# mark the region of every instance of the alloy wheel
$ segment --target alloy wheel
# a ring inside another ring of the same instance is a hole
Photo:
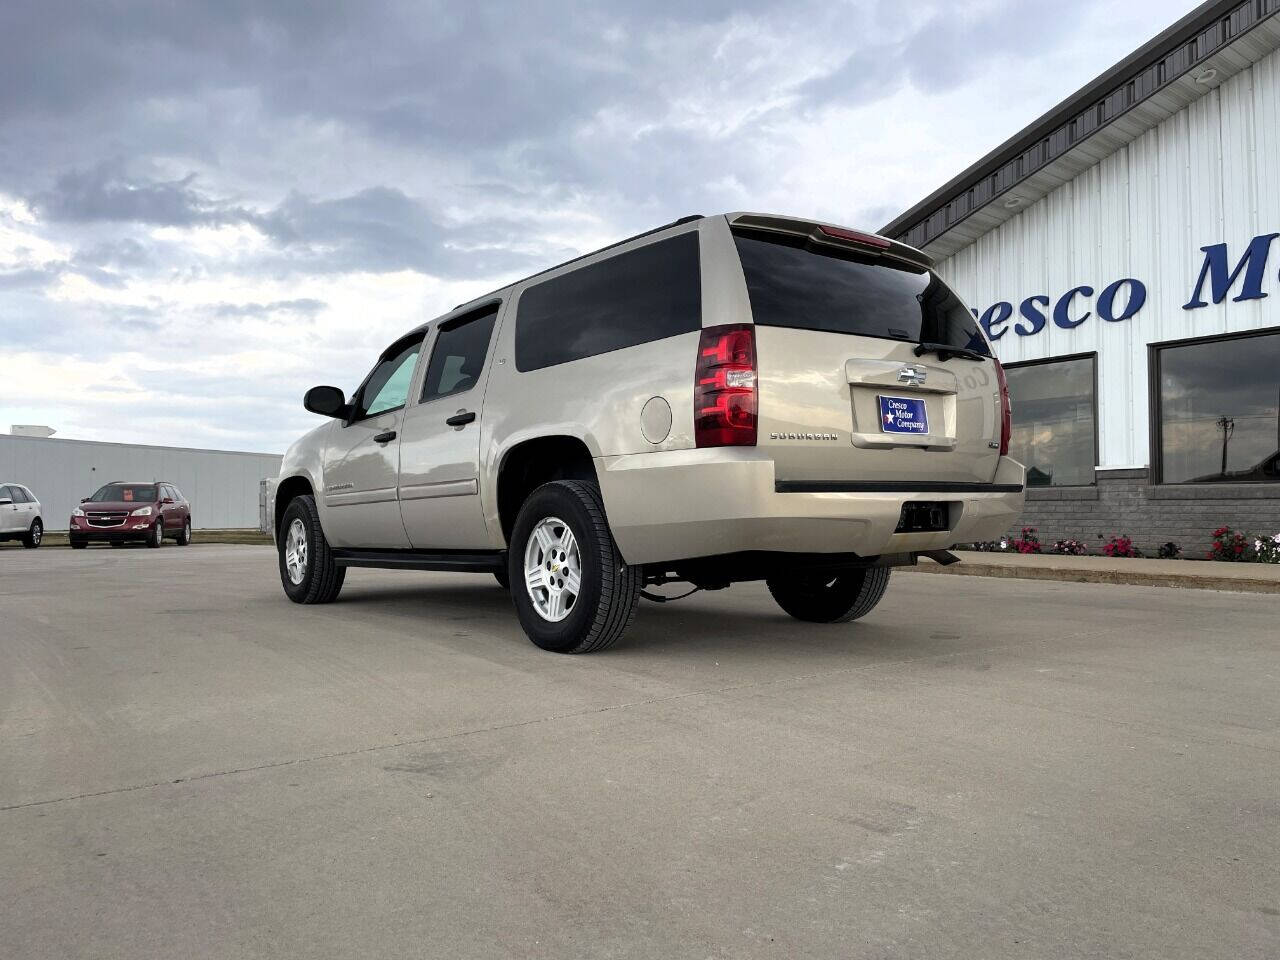
[[[301,518],[295,518],[290,525],[286,536],[285,547],[285,559],[286,567],[290,581],[296,585],[301,583],[306,573],[308,556],[308,545],[306,528]]]
[[[564,521],[555,517],[549,517],[540,521],[532,530],[527,541],[524,560],[525,586],[533,606],[540,616],[550,622],[561,622],[572,612],[581,592],[582,566],[580,550],[572,531]]]

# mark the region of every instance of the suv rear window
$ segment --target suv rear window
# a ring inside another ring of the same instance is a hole
[[[699,245],[697,232],[691,231],[571,271],[526,289],[520,296],[515,332],[515,358],[518,371],[529,371],[698,330],[701,326]]]
[[[734,237],[749,293],[755,324],[797,328],[909,341],[940,343],[972,350],[990,356],[990,349],[973,315],[936,274],[910,265],[814,246],[802,238],[735,230]]]

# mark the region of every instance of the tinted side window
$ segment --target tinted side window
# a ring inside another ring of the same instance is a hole
[[[406,345],[393,354],[384,357],[374,369],[361,394],[361,416],[366,417],[403,407],[407,399],[409,386],[421,344],[419,340]]]
[[[25,498],[22,497],[20,492],[16,487],[8,486],[0,487],[0,499],[6,498],[12,500],[13,504],[25,502]]]
[[[426,401],[468,391],[475,385],[482,371],[497,313],[497,305],[481,314],[452,321],[440,329],[435,341],[425,378],[421,400]]]
[[[23,502],[35,502],[35,499],[31,493],[25,487],[17,486],[12,488],[21,498]],[[15,498],[15,503],[19,501]]]
[[[172,495],[176,501],[185,501],[185,497],[183,496],[181,492],[178,488],[171,486]]]
[[[515,334],[515,357],[517,369],[524,372],[698,330],[701,325],[700,270],[697,232],[689,232],[581,268],[525,289],[519,300]]]

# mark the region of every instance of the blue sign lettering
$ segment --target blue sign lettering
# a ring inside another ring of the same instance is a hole
[[[1091,313],[1087,311],[1077,319],[1072,319],[1069,314],[1073,299],[1078,294],[1082,294],[1087,297],[1093,295],[1094,291],[1091,286],[1084,285],[1075,287],[1065,293],[1058,301],[1054,308],[1053,315],[1054,324],[1063,329],[1071,329],[1079,326],[1087,320]]]
[[[1034,306],[1038,303],[1047,308],[1050,303],[1049,297],[1042,295],[1034,295],[1023,300],[1019,308],[1021,315],[1031,323],[1029,327],[1020,322],[1015,325],[1015,331],[1021,336],[1029,336],[1040,332],[1046,324],[1047,320],[1046,314]]]
[[[1233,298],[1235,302],[1258,299],[1268,295],[1260,290],[1270,245],[1280,233],[1272,233],[1254,237],[1242,257],[1231,271],[1227,272],[1227,244],[1221,243],[1200,248],[1205,255],[1199,276],[1190,301],[1184,304],[1184,309],[1194,309],[1208,305],[1202,298],[1202,292],[1205,281],[1209,278],[1213,303],[1220,305],[1241,272],[1245,271],[1244,282],[1240,295]]]
[[[991,341],[999,340],[1007,331],[1002,325],[1008,320],[1012,313],[1012,304],[1002,301],[991,306],[982,315],[979,321]],[[997,325],[1001,327],[997,333],[996,329]]]
[[[1115,281],[1107,286],[1098,297],[1097,307],[1099,316],[1105,321],[1116,322],[1128,319],[1138,312],[1146,301],[1146,289],[1144,284],[1132,277]],[[1127,304],[1120,314],[1114,313],[1114,300],[1121,286],[1127,284],[1131,285]]]
[[[1189,311],[1209,305],[1204,298],[1206,287],[1213,303],[1221,304],[1238,282],[1239,294],[1231,298],[1235,302],[1262,299],[1269,295],[1262,290],[1271,245],[1280,232],[1254,236],[1242,254],[1232,267],[1226,242],[1200,247],[1203,258],[1190,300],[1182,306]],[[1080,284],[1069,289],[1054,301],[1049,295],[1039,294],[1026,297],[1018,306],[1019,318],[1013,327],[1019,336],[1033,336],[1044,330],[1050,318],[1057,328],[1068,330],[1081,326],[1094,314],[1088,309],[1081,310],[1076,301],[1094,297],[1094,287]],[[1113,281],[1101,290],[1096,300],[1096,312],[1105,322],[1120,322],[1133,318],[1147,302],[1147,287],[1141,280],[1129,277]],[[982,312],[972,310],[991,341],[999,340],[1008,330],[1007,323],[1013,315],[1014,307],[1010,301],[999,301]]]

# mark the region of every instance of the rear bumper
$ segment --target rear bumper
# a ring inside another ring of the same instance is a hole
[[[644,564],[752,550],[804,553],[855,553],[862,556],[944,549],[958,543],[998,538],[1015,522],[1023,507],[1024,467],[1011,459],[1002,457],[993,483],[940,486],[919,483],[920,489],[852,489],[866,485],[832,483],[827,491],[775,482],[773,460],[755,448],[722,448],[648,453],[596,459],[596,467],[611,530],[627,563]],[[895,533],[904,502],[939,500],[955,503],[949,531],[923,533]]]

